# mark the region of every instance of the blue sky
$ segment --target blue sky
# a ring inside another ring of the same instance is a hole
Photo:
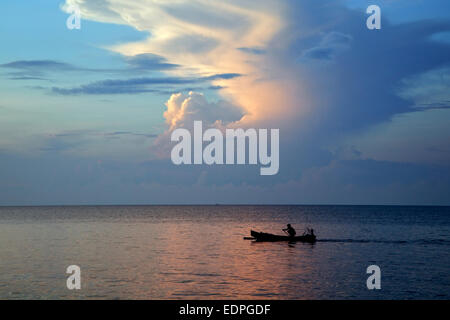
[[[141,0],[128,5],[122,0],[69,1],[5,1],[1,2],[0,36],[3,42],[0,58],[0,205],[81,204],[212,204],[216,203],[299,204],[423,204],[449,205],[450,179],[450,9],[448,1],[394,0],[378,1],[272,1],[182,1],[159,3]],[[280,129],[280,173],[272,177],[259,177],[259,166],[173,166],[169,157],[171,131],[176,127],[189,126],[194,119],[212,125]],[[367,30],[365,8],[371,4],[379,4],[382,14],[382,30]],[[78,4],[82,13],[81,30],[67,30],[66,4]]]

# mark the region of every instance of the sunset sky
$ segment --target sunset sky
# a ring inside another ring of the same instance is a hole
[[[311,0],[227,0],[220,1],[198,0],[117,0],[17,1],[1,1],[0,37],[2,42],[0,53],[0,205],[123,204],[419,204],[450,205],[450,2],[446,0],[325,1]],[[259,176],[259,166],[174,166],[170,160],[170,132],[176,128],[191,127],[194,120],[202,120],[205,125],[223,128],[280,128],[280,170],[277,176]],[[380,5],[382,15],[382,30],[368,30],[366,8],[372,4]],[[69,5],[78,5],[81,10],[81,30],[69,30],[66,26]]]

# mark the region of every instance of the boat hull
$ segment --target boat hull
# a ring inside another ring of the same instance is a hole
[[[292,237],[288,236],[275,235],[267,233],[257,232],[252,230],[251,232],[251,236],[257,241],[262,242],[278,242],[283,241],[294,242],[315,243],[316,241],[316,237],[312,235],[308,235]]]

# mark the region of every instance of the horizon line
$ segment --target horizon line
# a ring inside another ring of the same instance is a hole
[[[450,207],[450,204],[237,204],[217,203],[215,204],[42,204],[36,205],[32,204],[26,205],[27,204],[19,205],[1,205],[0,203],[0,208],[17,207],[137,207],[176,206],[180,207],[195,206],[207,206],[211,207],[220,206],[258,206],[262,207],[275,206],[314,206],[318,207],[323,206],[323,207],[330,206],[339,206],[343,207],[347,206],[362,207]]]

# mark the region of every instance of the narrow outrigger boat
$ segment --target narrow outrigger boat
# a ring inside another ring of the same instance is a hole
[[[251,235],[256,241],[261,242],[272,242],[285,241],[294,242],[315,243],[316,241],[316,236],[314,235],[308,234],[300,236],[291,237],[289,236],[275,235],[267,233],[258,232],[251,230]]]

